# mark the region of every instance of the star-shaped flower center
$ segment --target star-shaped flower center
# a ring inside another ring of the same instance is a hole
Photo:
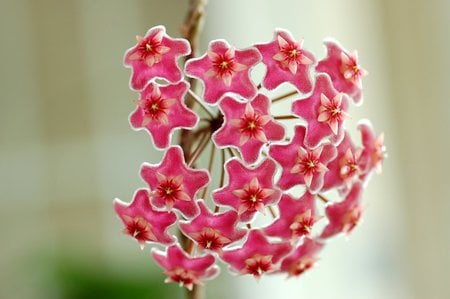
[[[310,257],[306,257],[299,259],[299,260],[291,265],[288,271],[289,272],[289,276],[298,276],[300,275],[309,269],[313,267],[315,263],[315,259],[314,259]]]
[[[240,204],[238,214],[241,214],[247,211],[254,211],[256,210],[264,214],[264,204],[263,200],[274,193],[276,190],[261,187],[257,178],[255,176],[250,183],[245,185],[243,189],[235,190],[234,189],[233,194],[237,196],[240,200]]]
[[[157,196],[161,197],[165,200],[167,208],[171,210],[176,200],[191,201],[191,199],[183,190],[183,176],[167,176],[167,177],[160,173],[156,173],[159,184],[156,191]]]
[[[296,216],[293,223],[288,227],[292,230],[292,235],[295,239],[304,235],[309,235],[310,232],[315,221],[314,217],[311,217],[311,210],[309,209],[303,213]]]
[[[130,57],[131,60],[143,60],[150,68],[155,64],[160,62],[164,54],[170,51],[170,48],[166,46],[163,46],[162,42],[163,36],[163,32],[161,31],[152,37],[145,38],[140,36],[135,36],[138,42],[138,46],[136,48],[136,52],[132,55]]]
[[[298,149],[297,161],[293,168],[291,169],[291,173],[298,173],[303,175],[305,183],[308,187],[311,185],[312,178],[315,173],[327,171],[328,169],[324,164],[319,161],[322,150],[322,147],[316,148],[318,149],[306,151],[302,146]]]
[[[151,122],[159,122],[162,124],[167,125],[169,121],[168,118],[168,112],[170,108],[176,101],[175,99],[166,99],[162,97],[159,88],[155,85],[151,94],[147,98],[140,100],[136,101],[137,105],[143,109],[145,115],[143,121],[142,125],[145,126]]]
[[[231,240],[223,236],[216,230],[212,228],[208,227],[206,227],[200,232],[191,234],[191,235],[196,241],[201,248],[205,249],[209,249],[214,251],[223,249],[222,248],[222,247],[232,242],[231,241]]]
[[[183,286],[189,289],[192,289],[193,285],[199,283],[199,280],[195,274],[191,271],[180,267],[176,267],[176,268],[169,271],[164,272],[168,277],[165,282],[172,282],[179,283],[180,286]]]
[[[157,239],[153,233],[151,225],[144,218],[140,216],[132,217],[125,215],[123,217],[126,226],[123,231],[125,234],[129,235],[137,240],[139,244],[143,247],[146,241],[156,241]]]
[[[342,110],[341,106],[342,102],[342,93],[338,94],[330,100],[326,95],[322,93],[321,96],[321,104],[318,111],[319,112],[318,121],[321,122],[326,122],[330,127],[334,134],[337,135],[338,133],[338,128],[339,122],[349,118],[348,114]]]
[[[297,42],[293,42],[291,43],[287,41],[282,37],[278,35],[279,52],[273,56],[273,59],[279,62],[281,66],[290,70],[292,74],[296,74],[297,72],[298,65],[302,64],[306,65],[314,62],[302,53],[304,52],[301,49],[303,41]]]
[[[212,68],[211,68],[206,72],[206,76],[211,77],[216,77],[217,79],[222,80],[227,86],[231,85],[232,78],[235,73],[248,69],[245,65],[235,62],[235,48],[231,47],[223,54],[219,54],[209,50],[207,54],[212,64]]]
[[[342,219],[343,228],[342,231],[348,234],[349,233],[360,223],[362,212],[361,206],[357,206],[346,213]]]
[[[255,254],[254,256],[245,260],[245,267],[243,271],[246,274],[251,274],[258,278],[263,274],[268,271],[272,269],[273,265],[272,260],[273,256],[271,255],[265,255]]]
[[[367,75],[367,71],[362,68],[358,65],[358,57],[356,52],[354,52],[350,55],[347,54],[343,52],[341,54],[341,63],[340,70],[345,79],[351,82],[361,88],[361,78],[366,75]]]
[[[341,166],[340,173],[341,177],[345,180],[348,180],[356,176],[360,173],[360,167],[358,163],[361,155],[361,151],[359,150],[354,153],[353,153],[351,149],[349,148],[340,162]]]
[[[239,145],[243,145],[251,138],[255,138],[264,143],[268,141],[266,136],[264,132],[264,126],[271,120],[271,116],[267,115],[261,115],[255,112],[253,108],[249,102],[245,108],[245,113],[241,118],[237,119],[232,119],[230,122],[232,125],[238,128],[241,134]]]

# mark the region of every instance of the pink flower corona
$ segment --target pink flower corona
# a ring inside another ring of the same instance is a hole
[[[287,30],[277,29],[272,40],[255,44],[245,49],[237,49],[224,40],[212,40],[203,56],[186,59],[191,47],[187,40],[168,37],[163,26],[155,26],[143,37],[138,37],[138,44],[125,53],[125,66],[132,68],[130,87],[139,93],[129,120],[133,129],[148,131],[155,149],[162,152],[160,163],[143,163],[140,173],[148,189],[138,189],[130,203],[114,200],[114,208],[123,225],[123,232],[137,241],[142,248],[146,245],[159,247],[152,249],[153,258],[167,276],[166,282],[174,282],[191,290],[219,274],[219,263],[225,264],[235,275],[250,275],[256,278],[283,273],[289,277],[297,277],[314,267],[329,239],[342,233],[349,235],[361,221],[363,210],[362,193],[373,173],[380,173],[385,156],[384,134],[377,136],[370,122],[364,119],[357,124],[361,136],[354,141],[346,126],[350,124],[350,107],[362,103],[362,78],[367,72],[360,67],[356,52],[350,53],[333,41],[326,41],[328,55],[317,63],[313,54],[303,48],[303,40],[296,40]],[[263,64],[267,70],[261,82],[256,82],[249,74],[257,64]],[[290,100],[291,110],[276,114],[277,102]],[[274,90],[282,84],[293,90],[283,95],[274,94]]]

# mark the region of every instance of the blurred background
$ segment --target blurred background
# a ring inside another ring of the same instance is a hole
[[[172,284],[163,284],[161,270],[155,266],[148,250],[140,251],[135,242],[121,234],[122,225],[112,211],[112,199],[116,196],[128,202],[136,188],[145,186],[138,174],[141,162],[158,162],[162,153],[153,150],[147,133],[131,131],[127,119],[136,95],[128,89],[130,71],[122,66],[123,52],[135,44],[135,34],[144,35],[148,28],[163,23],[170,35],[177,37],[187,9],[187,0],[0,0],[0,54],[2,58],[0,73],[0,299],[37,298],[183,298],[183,290]],[[450,184],[448,172],[450,164],[450,0],[371,0],[324,0],[320,1],[292,0],[226,0],[209,0],[200,49],[204,51],[210,39],[224,38],[239,48],[270,40],[276,27],[289,29],[297,39],[305,38],[304,46],[321,58],[326,54],[321,41],[328,36],[336,37],[348,50],[358,49],[361,65],[371,73],[364,81],[365,102],[362,107],[352,108],[353,119],[369,118],[378,133],[385,132],[389,156],[385,162],[383,175],[374,177],[366,190],[364,222],[348,239],[336,238],[324,251],[319,265],[301,278],[287,280],[283,277],[264,277],[258,284],[253,278],[229,276],[225,270],[219,278],[208,284],[208,298],[409,299],[450,299]]]

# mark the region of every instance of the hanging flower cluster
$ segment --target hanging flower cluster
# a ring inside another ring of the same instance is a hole
[[[355,145],[345,127],[351,104],[362,104],[362,79],[366,72],[359,64],[356,52],[350,53],[334,41],[325,41],[328,55],[318,62],[312,53],[303,48],[303,40],[296,40],[286,30],[276,30],[272,41],[243,49],[237,49],[223,40],[212,40],[204,56],[183,60],[191,52],[189,43],[183,39],[174,39],[167,35],[163,26],[156,26],[143,37],[137,36],[137,44],[125,53],[125,66],[132,68],[130,87],[140,94],[130,118],[133,129],[148,131],[155,147],[165,153],[159,164],[143,163],[140,173],[148,188],[137,190],[131,203],[114,200],[114,209],[125,226],[124,233],[134,238],[142,248],[147,244],[155,247],[152,252],[154,259],[167,276],[167,282],[175,282],[189,289],[205,280],[213,278],[219,271],[217,260],[226,263],[232,272],[257,278],[270,273],[285,273],[289,276],[298,276],[313,267],[327,239],[341,233],[349,234],[360,221],[362,212],[361,194],[373,171],[380,171],[384,156],[383,135],[377,137],[368,121],[360,121],[361,146]],[[273,115],[271,107],[282,100],[291,100],[291,110],[285,115]],[[266,72],[261,84],[256,85],[249,74],[260,62],[266,66]],[[174,145],[173,132],[182,129],[189,130],[184,146]],[[270,99],[270,93],[284,82],[291,87],[293,92]],[[280,121],[295,120],[294,135],[289,137]],[[208,145],[211,149],[207,169],[197,169]],[[194,81],[204,85],[200,93],[191,89]],[[326,199],[331,191],[337,200]],[[221,162],[213,162],[217,155],[221,156]],[[184,63],[184,71],[178,66]]]

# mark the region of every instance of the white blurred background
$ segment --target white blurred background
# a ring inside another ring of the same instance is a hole
[[[162,284],[162,277],[147,251],[141,252],[136,245],[120,233],[121,225],[112,211],[112,198],[117,197],[128,201],[136,188],[145,186],[137,174],[142,161],[157,162],[162,154],[152,149],[147,134],[133,132],[126,121],[136,95],[128,89],[129,70],[122,68],[122,54],[133,45],[135,34],[143,35],[149,27],[163,23],[170,35],[177,36],[187,8],[187,0],[77,0],[0,0],[1,63],[0,90],[0,298],[183,298],[177,286]],[[388,155],[382,176],[375,176],[366,191],[364,222],[348,239],[336,237],[324,251],[319,266],[299,279],[286,280],[282,277],[264,277],[258,284],[251,278],[230,276],[224,271],[218,279],[208,284],[208,298],[409,299],[450,299],[450,184],[448,172],[450,168],[450,48],[450,1],[386,0],[324,0],[320,1],[292,0],[226,0],[209,0],[201,47],[202,52],[210,39],[224,38],[239,48],[270,40],[276,27],[289,29],[297,39],[305,38],[304,47],[314,52],[319,59],[325,55],[322,39],[335,36],[348,50],[359,49],[361,65],[371,73],[365,80],[364,106],[352,109],[353,119],[370,118],[377,132],[385,132]]]

